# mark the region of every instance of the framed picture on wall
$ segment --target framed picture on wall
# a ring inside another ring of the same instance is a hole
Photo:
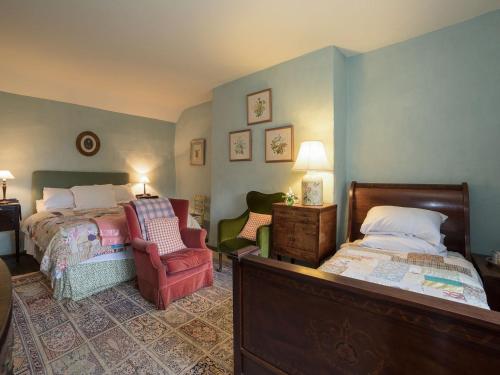
[[[247,95],[247,124],[252,125],[272,121],[272,94],[271,89],[268,89],[252,93]]]
[[[267,163],[276,162],[290,162],[294,161],[294,147],[293,126],[290,125],[274,128],[265,129],[265,159]]]
[[[248,161],[252,160],[252,145],[251,130],[242,130],[240,131],[234,131],[229,133],[229,161]]]
[[[191,141],[190,152],[190,164],[194,166],[201,166],[205,165],[205,139],[194,139]]]
[[[100,147],[100,139],[96,134],[91,131],[84,131],[77,136],[76,143],[77,150],[83,155],[88,156],[93,156],[99,151]]]

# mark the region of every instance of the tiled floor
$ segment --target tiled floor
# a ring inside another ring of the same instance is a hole
[[[15,374],[42,373],[46,370],[54,374],[125,374],[141,372],[147,374],[232,374],[232,271],[226,267],[222,273],[214,272],[214,286],[203,289],[190,296],[174,302],[165,310],[158,310],[142,298],[132,283],[125,283],[77,302],[62,302],[53,300],[46,281],[40,273],[14,278],[14,317],[15,337],[14,356]]]

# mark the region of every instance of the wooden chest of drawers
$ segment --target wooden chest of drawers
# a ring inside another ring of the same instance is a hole
[[[282,203],[273,204],[273,219],[272,256],[289,256],[292,260],[297,259],[310,263],[317,267],[325,257],[333,253],[336,246],[336,229],[337,205],[310,206],[296,205],[292,206],[288,206]]]

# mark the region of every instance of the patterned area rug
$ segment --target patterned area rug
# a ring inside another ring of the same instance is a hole
[[[13,298],[14,348],[13,352],[14,374],[212,374],[231,374],[233,364],[232,341],[232,277],[230,269],[226,268],[221,273],[214,272],[214,286],[203,289],[190,296],[176,301],[163,311],[156,310],[154,306],[142,298],[132,282],[119,285],[77,302],[71,301],[58,301],[51,298],[51,290],[45,277],[40,272],[13,278],[14,291]]]

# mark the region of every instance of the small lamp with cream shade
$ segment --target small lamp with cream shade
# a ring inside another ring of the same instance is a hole
[[[2,181],[3,199],[4,200],[6,200],[6,195],[7,187],[6,180],[9,179],[15,179],[15,178],[9,170],[0,170],[0,178]]]
[[[332,169],[328,162],[324,146],[321,141],[306,141],[301,143],[297,158],[293,168],[294,171],[307,171],[306,175],[302,179],[302,204],[308,206],[318,206],[323,204],[323,178],[319,172],[326,171],[332,171]]]

